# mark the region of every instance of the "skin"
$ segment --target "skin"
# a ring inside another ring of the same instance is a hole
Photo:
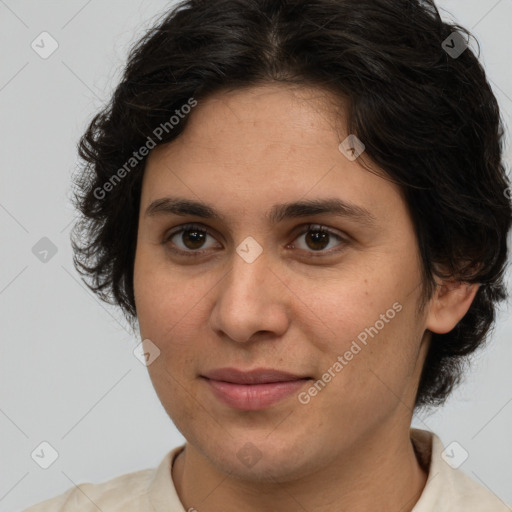
[[[315,510],[319,512],[376,510],[410,511],[423,490],[427,476],[418,464],[409,435],[416,392],[431,332],[449,332],[465,314],[477,289],[457,282],[442,282],[422,313],[417,310],[421,295],[421,268],[417,242],[408,209],[397,186],[362,167],[361,157],[350,162],[337,147],[345,138],[341,103],[322,90],[278,84],[218,93],[200,102],[190,115],[185,131],[174,142],[154,148],[149,155],[143,182],[134,275],[136,307],[142,339],[150,339],[162,353],[148,368],[152,382],[165,410],[187,441],[185,450],[176,460],[171,475],[185,510],[193,507],[200,512]],[[238,411],[217,400],[200,375],[223,366],[247,370],[266,367],[320,379],[365,328],[372,326],[397,302],[403,307],[308,404],[300,404],[296,393],[263,410]],[[322,214],[270,224],[264,214],[276,203],[335,197],[368,210],[375,219],[371,226],[353,218]],[[154,201],[170,195],[207,202],[225,216],[223,220],[168,214],[146,215],[146,208]],[[320,224],[336,233],[320,251],[308,238],[307,224]],[[210,232],[200,246],[185,232],[168,239],[169,231],[192,221]],[[235,250],[250,235],[264,250],[254,262],[248,264]],[[261,458],[251,467],[242,463],[236,454],[247,442]],[[190,252],[204,251],[200,256],[178,255],[171,248]]]

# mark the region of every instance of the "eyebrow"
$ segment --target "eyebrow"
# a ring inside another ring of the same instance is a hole
[[[330,198],[305,200],[288,203],[274,204],[266,216],[270,224],[276,224],[286,219],[299,218],[322,214],[329,214],[342,217],[346,217],[359,223],[370,227],[376,225],[376,217],[368,210],[355,204],[334,197]],[[207,219],[213,219],[225,222],[227,218],[209,204],[199,201],[176,197],[164,197],[154,201],[146,208],[145,215],[151,217],[158,215],[196,216]]]

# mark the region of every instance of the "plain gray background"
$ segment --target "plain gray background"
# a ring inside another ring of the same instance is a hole
[[[38,1],[0,0],[0,43],[2,50],[0,70],[1,155],[0,224],[1,228],[0,305],[2,332],[0,366],[0,512],[17,510],[62,493],[77,483],[105,481],[121,474],[157,465],[169,449],[183,442],[155,395],[145,367],[131,353],[139,341],[131,335],[119,312],[99,302],[80,281],[72,265],[69,233],[74,214],[69,202],[70,177],[77,163],[76,144],[92,115],[106,102],[118,81],[129,45],[140,37],[159,13],[167,9],[173,2],[124,0],[104,2],[98,0]],[[503,306],[491,344],[476,356],[466,380],[442,409],[416,417],[412,425],[435,431],[446,445],[456,440],[469,454],[461,469],[512,504],[512,383],[510,373],[512,324],[509,307]],[[510,60],[512,0],[445,0],[437,3],[473,32],[481,45],[481,58],[501,106],[507,129],[511,126],[512,100],[512,68]],[[35,463],[30,454],[45,440],[60,454],[55,463],[45,470]],[[30,45],[45,30],[60,46],[51,56],[43,60]],[[46,236],[58,251],[45,262],[40,261],[31,249]],[[511,161],[511,149],[507,132],[507,169]],[[453,17],[442,11],[444,19]]]

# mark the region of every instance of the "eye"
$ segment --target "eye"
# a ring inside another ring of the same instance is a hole
[[[300,233],[296,239],[297,240],[306,235],[304,239],[304,244],[298,244],[300,249],[312,253],[321,253],[320,256],[337,252],[343,248],[348,243],[346,239],[339,234],[323,226],[310,224]],[[340,249],[332,250],[323,250],[330,245],[332,246],[333,239],[337,239],[339,243],[334,245],[342,246]],[[291,243],[292,249],[297,244]],[[309,254],[312,256],[316,256],[316,254]]]
[[[180,255],[195,256],[200,256],[209,250],[222,247],[217,241],[217,248],[215,242],[208,244],[208,237],[214,238],[209,231],[200,225],[194,224],[187,224],[178,227],[167,234],[163,242],[164,244],[169,245],[170,250]],[[298,234],[293,243],[288,245],[287,248],[298,248],[309,253],[308,256],[321,256],[338,252],[344,248],[348,243],[346,239],[334,231],[321,225],[310,224]],[[306,235],[302,244],[295,244],[295,240],[298,240]],[[334,247],[339,246],[341,248],[332,250],[333,243],[333,239],[339,243],[334,243]],[[325,251],[330,245],[331,249]]]
[[[205,245],[205,243],[208,237],[214,238],[209,232],[200,226],[195,224],[186,224],[168,233],[165,238],[164,243],[168,244],[170,242],[178,249],[170,247],[172,251],[180,254],[195,255],[201,255],[203,252],[216,247]]]

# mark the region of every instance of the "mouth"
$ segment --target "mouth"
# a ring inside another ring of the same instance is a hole
[[[297,375],[279,370],[262,368],[244,372],[233,368],[221,368],[200,376],[205,381],[213,395],[224,404],[239,410],[256,410],[265,409],[299,391],[312,377]]]

